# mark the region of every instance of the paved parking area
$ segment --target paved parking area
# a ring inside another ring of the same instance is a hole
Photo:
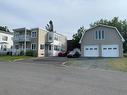
[[[20,62],[14,63],[0,62],[0,95],[127,95],[127,73],[123,72],[120,72],[103,70],[95,69],[97,70],[80,68],[72,67],[66,67],[58,65],[44,64],[40,64]]]

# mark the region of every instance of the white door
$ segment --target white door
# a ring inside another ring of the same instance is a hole
[[[99,49],[98,45],[88,45],[84,46],[84,56],[87,57],[98,57],[99,55]]]
[[[119,57],[119,50],[118,45],[102,45],[102,57]]]

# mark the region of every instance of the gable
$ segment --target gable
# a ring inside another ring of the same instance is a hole
[[[116,27],[112,27],[112,26],[106,26],[106,25],[98,25],[98,26],[89,29],[90,29],[86,30],[82,36],[79,42],[79,43],[81,43],[85,35],[87,35],[88,38],[88,32],[91,32],[94,31],[94,32],[100,29],[100,30],[103,30],[104,29],[104,30],[111,31],[112,33],[116,33],[113,35],[112,36],[115,36],[115,34],[117,34],[121,41],[124,42],[125,41],[124,39]],[[94,35],[91,35],[91,37]],[[109,35],[110,37],[111,35]],[[91,40],[93,40],[91,39]],[[89,36],[90,37],[90,36]]]

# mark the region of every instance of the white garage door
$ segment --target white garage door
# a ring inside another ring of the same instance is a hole
[[[102,45],[102,57],[119,57],[119,50],[118,45]]]
[[[84,46],[84,56],[87,57],[98,57],[99,55],[99,49],[98,45],[88,45]]]

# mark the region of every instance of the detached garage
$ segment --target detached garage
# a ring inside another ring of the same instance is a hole
[[[122,36],[119,31],[118,31],[116,27],[109,26],[105,25],[98,25],[98,26],[91,28],[85,31],[81,38],[79,43],[81,44],[81,51],[82,57],[122,57],[123,55],[123,44],[124,40]]]

